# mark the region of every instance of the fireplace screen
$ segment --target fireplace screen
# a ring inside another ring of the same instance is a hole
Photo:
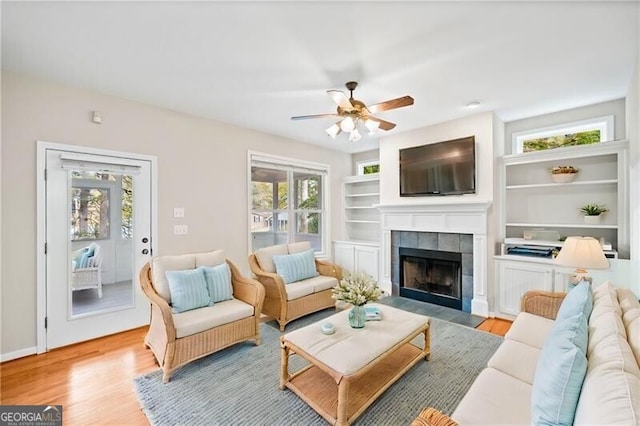
[[[410,249],[400,248],[400,255],[401,265],[400,278],[401,295],[405,295],[423,300],[458,308],[461,300],[461,257],[459,253],[416,249]],[[421,293],[425,297],[420,297]]]

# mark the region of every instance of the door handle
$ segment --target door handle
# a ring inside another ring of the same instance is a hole
[[[145,249],[142,250],[142,254],[147,255],[149,252],[149,250],[145,248]]]

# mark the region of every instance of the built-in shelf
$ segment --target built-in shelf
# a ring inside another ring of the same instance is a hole
[[[348,241],[367,241],[372,243],[379,244],[380,234],[380,217],[377,207],[380,197],[379,174],[364,175],[351,176],[343,178],[343,191],[345,236]]]
[[[601,224],[594,225],[581,223],[569,223],[565,224],[549,223],[506,223],[506,227],[520,227],[543,228],[577,228],[610,229],[616,229],[619,227],[617,225],[613,225]]]
[[[617,179],[608,179],[604,180],[582,181],[575,182],[565,183],[542,183],[519,185],[513,185],[505,186],[507,190],[531,189],[540,188],[557,188],[560,190],[567,190],[572,187],[581,186],[606,185],[614,185],[618,183]]]

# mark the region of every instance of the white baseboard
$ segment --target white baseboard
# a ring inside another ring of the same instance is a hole
[[[8,353],[4,353],[0,354],[0,362],[10,361],[11,360],[27,356],[32,355],[37,353],[37,349],[34,345],[34,347],[25,348],[20,350]]]

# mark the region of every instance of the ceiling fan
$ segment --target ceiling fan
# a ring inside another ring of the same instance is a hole
[[[327,93],[332,100],[338,105],[336,113],[299,116],[290,117],[293,120],[334,117],[340,119],[326,130],[327,134],[334,139],[342,132],[349,132],[349,141],[358,141],[361,137],[357,127],[359,123],[364,123],[370,134],[374,134],[378,128],[387,131],[394,128],[396,124],[370,115],[377,113],[414,104],[414,99],[410,96],[405,96],[368,106],[361,101],[353,98],[353,92],[356,88],[358,83],[354,81],[346,82],[346,87],[350,92],[349,99],[342,91],[336,90],[328,90]]]

